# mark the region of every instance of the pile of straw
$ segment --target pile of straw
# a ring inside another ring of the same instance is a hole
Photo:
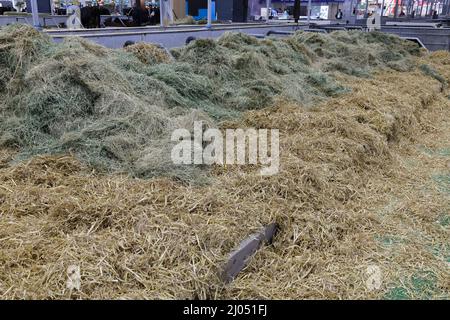
[[[450,141],[448,89],[434,77],[423,72],[420,65],[428,64],[450,82],[446,61],[450,61],[450,53],[436,53],[410,62],[410,72],[385,70],[368,79],[336,74],[336,79],[349,90],[309,108],[292,100],[279,98],[271,108],[244,113],[242,118],[224,123],[223,127],[264,127],[281,129],[281,172],[273,177],[260,177],[258,167],[216,167],[208,186],[184,185],[168,179],[140,180],[121,175],[96,174],[71,156],[43,156],[11,166],[0,166],[0,292],[2,298],[156,298],[160,299],[231,298],[281,298],[290,299],[313,298],[450,298],[448,213],[450,198],[439,177],[448,177],[448,150]],[[218,276],[230,252],[243,239],[265,225],[275,221],[281,226],[272,246],[261,249],[234,282],[226,286]],[[81,268],[81,290],[67,288],[67,270],[72,264]],[[372,265],[381,269],[381,286],[370,291],[367,271]],[[193,62],[191,67],[198,77],[213,71]],[[17,151],[4,149],[0,155],[2,164]],[[230,65],[218,63],[217,77],[221,79]],[[199,43],[183,50],[202,50]],[[240,73],[232,68],[231,74],[238,79]],[[251,52],[245,58],[252,59]]]
[[[169,53],[163,48],[154,44],[140,42],[142,43],[136,43],[131,45],[124,48],[125,51],[133,53],[142,63],[146,64],[150,64],[169,63],[172,59]]]
[[[122,50],[110,50],[81,39],[70,39],[58,45],[29,26],[13,25],[0,29],[0,96],[3,103],[0,107],[0,146],[19,149],[16,160],[28,159],[34,155],[72,153],[83,162],[101,172],[125,172],[136,177],[170,176],[186,181],[197,181],[200,169],[187,170],[171,165],[169,136],[175,128],[185,128],[195,120],[219,121],[236,118],[241,113],[251,109],[260,109],[272,105],[277,97],[308,106],[344,93],[346,89],[335,80],[343,72],[364,76],[374,67],[389,68],[386,59],[409,64],[411,57],[420,53],[417,46],[391,36],[376,33],[369,35],[360,32],[313,35],[300,32],[287,39],[271,39],[261,40],[242,34],[226,34],[216,40],[200,39],[181,49],[173,50],[174,61],[164,50],[148,44],[137,44]],[[336,61],[342,63],[355,72],[335,66]]]

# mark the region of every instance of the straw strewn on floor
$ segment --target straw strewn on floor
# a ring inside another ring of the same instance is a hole
[[[170,180],[142,180],[97,174],[67,155],[34,158],[30,161],[0,169],[0,294],[5,298],[271,298],[279,299],[324,298],[449,298],[448,210],[450,206],[448,188],[450,134],[448,122],[450,103],[442,83],[416,68],[409,72],[384,71],[370,79],[344,77],[340,80],[353,90],[340,97],[333,98],[311,109],[306,109],[291,101],[279,100],[274,107],[245,114],[242,120],[224,124],[225,127],[273,127],[281,130],[281,172],[273,177],[260,177],[256,168],[218,167],[213,172],[215,178],[205,187],[186,186]],[[272,246],[261,249],[247,267],[231,285],[225,287],[217,276],[230,251],[243,239],[266,224],[274,221],[280,223],[280,230]],[[66,271],[69,265],[80,265],[82,278],[81,291],[66,289]],[[366,267],[377,265],[382,270],[382,285],[378,290],[368,291]],[[428,63],[437,70],[446,69],[435,56],[449,57],[450,53],[435,53],[416,64]],[[0,159],[7,159],[9,152],[3,151]]]

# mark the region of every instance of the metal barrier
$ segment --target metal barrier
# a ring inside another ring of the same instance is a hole
[[[260,37],[270,31],[278,31],[291,32],[287,35],[291,34],[301,27],[306,27],[306,25],[288,24],[269,25],[265,24],[238,24],[236,25],[226,25],[220,26],[214,25],[212,28],[208,29],[203,26],[185,26],[177,28],[163,28],[147,27],[135,29],[130,31],[128,28],[118,28],[88,29],[73,31],[60,29],[58,30],[44,30],[48,35],[52,37],[55,42],[60,42],[67,38],[78,36],[100,44],[110,48],[121,48],[126,41],[160,43],[165,47],[169,49],[185,45],[187,37],[202,38],[215,38],[219,37],[226,32],[239,32],[247,34],[256,35]]]
[[[346,31],[348,30],[344,27],[331,27],[325,26],[320,28],[323,29],[327,31],[327,32],[338,31]]]
[[[45,32],[58,42],[67,37],[80,36],[111,48],[122,47],[123,43],[128,40],[139,42],[154,42],[161,43],[168,48],[178,47],[184,45],[187,37],[212,38],[216,38],[226,32],[240,32],[252,35],[258,38],[262,38],[271,35],[280,37],[293,35],[297,29],[306,32],[325,33],[337,30],[358,30],[362,31],[366,30],[363,25],[329,25],[325,26],[317,25],[277,24],[279,25],[267,24],[237,24],[235,25],[219,25],[209,29],[199,26],[189,26],[162,28],[156,27],[124,28],[88,29],[74,31],[62,29],[46,30]],[[406,39],[414,41],[431,51],[438,50],[450,50],[450,28],[428,28],[413,26],[390,26],[382,25],[381,32],[397,35]],[[22,22],[25,18],[21,16]]]
[[[403,39],[411,41],[416,43],[421,47],[427,50],[428,52],[428,49],[419,38],[415,37],[400,37]]]
[[[384,32],[397,35],[403,38],[415,39],[419,39],[424,47],[431,51],[442,50],[450,50],[450,28],[423,28],[412,26],[405,27],[405,26],[400,27],[390,26],[382,26],[381,32]]]
[[[271,30],[266,33],[266,36],[275,35],[285,35],[287,36],[295,34],[293,33],[295,32],[287,31],[279,31]]]
[[[431,28],[437,28],[443,25],[441,24],[443,23],[436,23],[418,22],[420,23],[414,22],[403,22],[391,21],[387,21],[385,25],[388,26],[393,26],[408,27],[412,27]]]
[[[60,24],[65,23],[68,17],[67,15],[60,15],[40,14],[39,16],[40,22],[43,27],[54,27],[58,28]],[[25,24],[32,25],[31,16],[26,14],[20,15],[16,15],[10,14],[12,15],[0,15],[0,26],[4,26],[16,23],[21,23]]]
[[[263,34],[249,34],[249,35],[254,37],[257,38],[264,38],[267,36]]]
[[[327,31],[323,29],[313,29],[309,28],[307,29],[306,29],[301,30],[307,32],[320,33],[327,33]]]
[[[366,31],[364,30],[366,29],[361,26],[345,26],[347,27],[343,27],[347,30],[351,30]]]

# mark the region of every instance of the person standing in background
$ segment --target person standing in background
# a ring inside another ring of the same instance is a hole
[[[300,0],[295,0],[294,6],[294,10],[293,14],[295,22],[296,23],[300,22],[299,21],[300,15]]]

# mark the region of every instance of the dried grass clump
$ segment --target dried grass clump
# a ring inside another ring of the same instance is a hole
[[[423,64],[418,67],[427,75],[430,76],[435,79],[442,83],[442,84],[446,86],[447,84],[447,82],[445,78],[437,72],[434,68],[427,64]]]
[[[415,44],[406,42],[396,36],[375,32],[366,33],[355,31],[343,32],[345,31],[337,31],[328,34],[297,32],[293,38],[297,42],[307,46],[317,57],[321,58],[323,65],[323,70],[330,72],[336,71],[360,77],[365,77],[369,76],[373,68],[389,68],[401,71],[408,71],[412,66],[410,56],[418,56],[422,54],[419,47]]]
[[[249,113],[244,120],[245,126],[280,128],[282,139],[282,173],[268,179],[245,179],[242,184],[251,184],[252,201],[265,203],[269,212],[276,212],[281,231],[273,246],[260,251],[242,276],[225,290],[223,298],[260,298],[281,299],[320,298],[332,299],[353,298],[400,298],[395,294],[399,289],[405,292],[404,298],[418,299],[448,299],[450,294],[448,262],[450,257],[448,227],[444,223],[450,204],[449,194],[432,179],[438,171],[442,177],[448,175],[448,153],[438,151],[449,147],[450,128],[445,117],[450,108],[450,102],[440,91],[440,83],[424,76],[419,70],[408,74],[386,73],[367,81],[346,84],[353,89],[352,93],[332,100],[316,108],[307,111],[281,103],[275,109]],[[369,277],[367,268],[374,265],[382,271],[382,287],[371,292],[366,284]],[[434,154],[424,154],[418,147],[423,144],[429,146]],[[380,92],[377,96],[367,95],[367,92]],[[432,274],[419,284],[425,274]],[[397,83],[394,91],[391,83]]]
[[[445,95],[450,98],[450,88],[448,84],[450,77],[450,67],[449,69],[450,61],[450,51],[436,51],[431,53],[427,56],[420,60],[421,64],[427,66],[432,72],[432,74],[427,74],[438,80],[442,83],[442,90]],[[424,70],[421,71],[425,72]]]
[[[184,125],[192,119],[209,119],[206,115],[193,110],[194,102],[186,98],[176,89],[159,80],[157,76],[150,75],[159,71],[150,70],[129,52],[110,50],[81,39],[74,38],[58,45],[48,43],[45,51],[21,67],[23,71],[18,80],[21,84],[18,93],[8,92],[4,97],[4,103],[0,108],[0,145],[21,149],[16,159],[23,159],[35,154],[74,152],[82,160],[98,170],[109,172],[113,171],[126,172],[136,176],[163,174],[189,180],[195,179],[198,174],[191,176],[187,170],[174,168],[170,160],[170,135],[173,130]],[[177,70],[175,75],[183,78],[183,85],[207,90],[207,79],[183,75],[185,71]],[[201,85],[194,85],[194,81],[203,81]],[[39,32],[32,37],[41,37]],[[161,149],[161,145],[167,145],[166,149]]]
[[[168,52],[163,48],[157,45],[149,43],[145,43],[141,42],[142,43],[137,43],[126,47],[123,49],[127,52],[133,53],[142,63],[148,64],[152,64],[167,63],[173,60]]]
[[[269,106],[279,97],[308,106],[329,99],[345,92],[345,88],[336,81],[336,71],[325,68],[329,59],[347,61],[351,55],[369,46],[365,53],[375,50],[376,66],[382,65],[383,60],[376,54],[390,50],[397,62],[409,59],[415,53],[410,44],[395,38],[395,47],[381,35],[368,36],[357,33],[329,35],[316,37],[299,33],[288,39],[270,39],[262,41],[244,34],[226,34],[216,40],[200,39],[183,48],[173,51],[175,59],[171,59],[168,53],[154,45],[138,43],[123,50],[110,50],[82,39],[72,38],[61,44],[52,43],[49,38],[26,26],[11,26],[0,31],[6,45],[0,48],[3,57],[0,64],[7,90],[1,94],[3,103],[0,107],[0,145],[19,149],[18,160],[41,154],[71,153],[97,170],[108,172],[124,172],[140,177],[164,175],[190,181],[196,179],[197,171],[188,174],[183,168],[176,168],[171,165],[169,139],[172,131],[186,123],[187,119],[202,119],[218,121],[236,118],[240,113]],[[369,73],[371,60],[362,56],[353,63]],[[319,54],[317,44],[331,54]]]
[[[172,50],[173,54],[179,62],[192,63],[195,72],[217,80],[216,89],[221,100],[240,110],[257,109],[272,104],[275,96],[281,96],[289,100],[309,104],[314,103],[343,92],[343,88],[334,82],[334,73],[339,72],[360,77],[368,77],[374,68],[380,67],[409,70],[411,66],[410,56],[421,55],[420,50],[415,50],[415,46],[398,38],[382,34],[374,36],[367,36],[360,32],[321,34],[308,33],[299,31],[294,36],[283,39],[275,38],[260,40],[245,34],[235,33],[226,33],[217,40],[207,39],[200,39],[183,48]],[[311,74],[321,73],[320,82],[310,82]]]
[[[310,108],[281,100],[272,108],[245,113],[243,119],[225,123],[224,127],[278,128],[281,132],[281,169],[278,175],[261,177],[256,167],[219,167],[214,169],[214,179],[206,186],[185,185],[166,179],[140,180],[118,175],[102,175],[94,173],[71,156],[45,156],[0,169],[0,293],[3,298],[99,298],[122,299],[137,298],[172,299],[239,298],[288,299],[398,298],[400,291],[405,298],[449,299],[448,245],[449,240],[447,219],[450,197],[432,178],[437,175],[448,175],[448,153],[450,133],[447,118],[450,102],[441,90],[441,83],[417,69],[410,72],[381,72],[370,79],[339,78],[351,91]],[[243,239],[265,225],[275,221],[281,226],[272,246],[261,249],[234,282],[224,286],[218,275],[231,250]],[[80,266],[81,290],[67,290],[67,268],[72,265]],[[377,265],[383,273],[380,289],[369,291],[367,267]],[[4,150],[0,159],[12,156],[12,152]]]
[[[193,25],[198,23],[195,20],[193,16],[187,15],[187,16],[183,18],[175,19],[174,24],[177,25]]]
[[[34,58],[50,47],[51,42],[49,37],[42,35],[33,28],[25,25],[11,25],[0,29],[0,93],[10,92],[17,93],[23,85],[21,79]]]

